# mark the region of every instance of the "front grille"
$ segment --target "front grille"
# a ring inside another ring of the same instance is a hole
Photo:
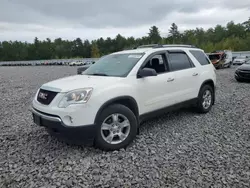
[[[55,92],[46,90],[40,89],[38,94],[37,97],[37,101],[41,103],[41,104],[48,105],[49,105],[58,93],[59,92]]]
[[[250,78],[250,71],[246,71],[241,70],[237,73],[242,77],[247,78]]]

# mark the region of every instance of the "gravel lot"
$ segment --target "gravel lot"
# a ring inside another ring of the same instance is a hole
[[[29,109],[32,98],[41,84],[54,79],[76,73],[76,67],[0,67],[0,144],[0,187],[104,187],[236,187],[250,187],[250,85],[246,83],[237,83],[234,79],[234,68],[217,71],[218,86],[216,104],[210,113],[203,115],[196,114],[188,109],[174,112],[144,123],[140,134],[134,143],[125,151],[105,152],[89,147],[83,147],[68,145],[51,137],[41,128],[34,125]]]

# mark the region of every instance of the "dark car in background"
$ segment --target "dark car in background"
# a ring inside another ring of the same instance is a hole
[[[235,79],[240,82],[245,81],[250,81],[250,60],[249,60],[243,64],[236,69],[235,74]]]
[[[82,66],[78,68],[77,69],[77,74],[83,74],[81,73],[88,69],[91,65],[95,63],[94,61],[89,61],[87,62]]]

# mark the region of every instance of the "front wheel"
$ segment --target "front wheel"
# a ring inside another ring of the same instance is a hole
[[[97,125],[98,123],[97,133],[95,141],[95,145],[100,149],[108,151],[117,150],[127,147],[134,139],[136,137],[137,129],[137,120],[133,112],[127,107],[123,105],[117,104],[113,104],[115,105],[111,105],[104,109],[98,118]]]
[[[206,113],[210,111],[212,107],[214,100],[214,92],[213,88],[209,85],[204,85],[201,89],[199,93],[197,105],[197,111],[200,113]]]

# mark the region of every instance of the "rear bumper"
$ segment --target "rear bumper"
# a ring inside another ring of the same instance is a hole
[[[96,125],[90,125],[78,126],[72,127],[74,126],[68,126],[64,124],[60,117],[53,115],[44,113],[39,111],[34,108],[31,109],[34,123],[38,125],[39,126],[45,127],[52,135],[69,142],[79,144],[92,144],[94,140],[96,133]]]

